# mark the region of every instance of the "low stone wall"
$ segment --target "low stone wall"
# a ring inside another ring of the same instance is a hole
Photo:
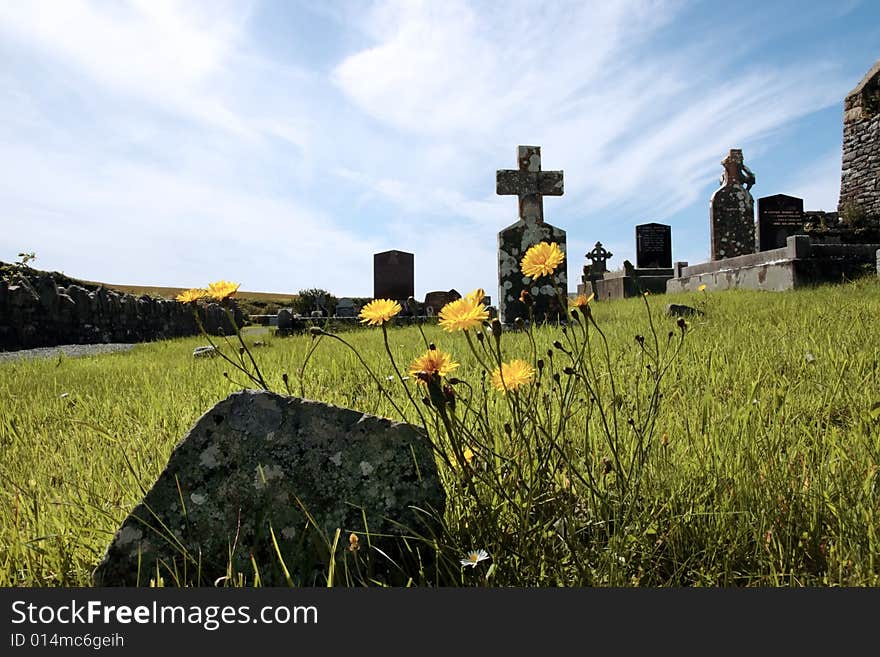
[[[721,290],[738,288],[777,291],[834,282],[857,277],[874,268],[880,244],[815,244],[804,234],[788,237],[786,247],[715,261],[680,267],[679,276],[669,280],[666,285],[667,293],[697,291],[702,284],[709,290]]]
[[[103,287],[74,282],[63,275],[0,263],[0,351],[69,344],[132,343],[199,334],[199,327],[190,307],[173,300],[120,293]],[[208,332],[214,334],[233,334],[233,329],[223,309],[217,303],[200,308],[202,322]],[[241,313],[236,310],[238,325],[242,322]]]

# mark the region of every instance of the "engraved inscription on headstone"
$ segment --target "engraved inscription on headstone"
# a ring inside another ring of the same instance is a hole
[[[671,226],[658,223],[649,223],[636,226],[636,268],[641,269],[672,268],[671,231]]]
[[[771,196],[759,198],[758,203],[757,239],[759,251],[764,251],[772,249],[785,247],[788,235],[804,234],[804,228],[805,216],[803,206],[803,199],[783,194],[778,194]]]

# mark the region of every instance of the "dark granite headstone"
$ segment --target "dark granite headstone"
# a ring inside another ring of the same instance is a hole
[[[757,242],[759,251],[763,251],[785,247],[788,236],[796,234],[804,234],[805,213],[803,207],[803,199],[783,194],[779,194],[771,196],[758,198]]]
[[[458,299],[462,298],[461,294],[455,289],[451,289],[448,291],[433,291],[426,294],[424,303],[426,311],[430,308],[431,315],[437,315],[444,306],[449,303]]]
[[[541,242],[556,243],[564,255],[566,251],[566,232],[544,222],[543,196],[549,195],[558,196],[563,194],[563,171],[541,171],[540,146],[518,146],[518,170],[497,170],[496,193],[500,195],[517,195],[519,200],[519,220],[498,233],[499,269],[499,287],[498,308],[500,321],[511,324],[517,317],[529,319],[529,310],[520,300],[521,292],[528,291],[535,302],[532,310],[535,321],[539,322],[564,316],[566,309],[557,296],[557,287],[563,296],[567,293],[566,261],[562,263],[553,274],[535,280],[524,275],[520,268],[521,259],[529,248]]]
[[[721,163],[724,168],[720,187],[712,196],[710,202],[710,225],[711,261],[755,253],[754,201],[749,190],[755,182],[755,176],[744,163],[741,149],[731,149],[728,155]]]
[[[395,250],[374,254],[374,292],[373,297],[377,299],[388,299],[402,301],[414,295],[414,254]]]
[[[636,269],[672,268],[671,226],[658,223],[649,223],[636,226]]]

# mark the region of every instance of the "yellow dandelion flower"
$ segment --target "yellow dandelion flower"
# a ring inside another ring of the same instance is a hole
[[[583,308],[589,305],[594,299],[596,293],[591,293],[588,298],[586,295],[582,294],[577,295],[577,297],[569,300],[569,307],[574,308]]]
[[[359,315],[361,323],[377,326],[389,321],[393,317],[400,313],[402,309],[398,302],[386,299],[376,299],[366,304],[362,309]]]
[[[475,455],[472,449],[468,446],[466,446],[463,452],[463,456],[467,464],[470,465]]]
[[[449,354],[435,348],[427,350],[423,355],[415,359],[411,364],[409,370],[410,375],[416,376],[420,373],[431,375],[445,376],[453,370],[459,367],[459,363],[453,361]],[[424,382],[421,378],[417,380]]]
[[[698,290],[699,292],[703,292],[707,289],[707,285],[705,284],[700,284],[702,285],[698,286]]]
[[[502,363],[501,368],[496,368],[492,374],[492,383],[495,388],[502,392],[513,390],[522,385],[528,384],[534,379],[535,371],[527,362],[519,359],[515,359],[509,363]]]
[[[479,325],[489,317],[488,309],[482,302],[485,294],[483,289],[478,288],[462,298],[446,304],[438,313],[439,323],[446,331],[467,330]]]
[[[556,269],[564,260],[564,255],[556,243],[541,242],[528,249],[521,261],[521,270],[523,274],[532,278],[536,278],[552,274]]]
[[[221,281],[210,283],[207,290],[207,295],[213,299],[220,301],[230,298],[235,294],[240,286],[240,284],[221,280]]]
[[[189,303],[197,301],[207,296],[208,292],[204,289],[193,288],[185,291],[179,294],[175,297],[177,301],[184,303]]]

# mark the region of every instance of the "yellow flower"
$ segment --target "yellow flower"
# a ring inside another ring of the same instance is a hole
[[[698,287],[698,291],[700,292],[704,292],[707,288],[707,286],[706,284],[702,284]]]
[[[362,309],[359,315],[361,322],[370,325],[380,325],[388,321],[402,311],[399,302],[386,299],[376,299],[366,304]]]
[[[234,296],[241,284],[239,284],[221,280],[221,281],[210,283],[207,292],[207,296],[219,301],[221,301]]]
[[[412,376],[416,376],[420,373],[424,373],[428,375],[434,375],[445,376],[460,365],[453,361],[450,355],[437,348],[427,350],[422,356],[415,359],[410,365],[409,372]],[[424,382],[420,378],[419,382]]]
[[[593,300],[596,294],[592,293],[587,297],[586,295],[582,294],[577,295],[577,297],[569,300],[569,307],[574,308],[583,308],[589,305]]]
[[[472,449],[468,446],[466,446],[463,452],[463,456],[467,464],[470,465],[475,455]]]
[[[183,303],[188,303],[197,301],[208,295],[207,290],[194,288],[184,291],[176,296],[176,300]]]
[[[524,275],[534,278],[552,274],[555,270],[564,260],[564,255],[556,243],[541,242],[529,248],[521,261],[521,270]]]
[[[439,312],[439,323],[446,331],[467,330],[480,324],[489,317],[488,309],[481,303],[485,295],[484,290],[479,288],[464,297],[446,304]]]
[[[502,363],[501,368],[496,368],[492,374],[492,384],[500,391],[505,392],[529,383],[534,379],[535,371],[529,364],[524,361],[519,359],[515,359],[509,363]]]

